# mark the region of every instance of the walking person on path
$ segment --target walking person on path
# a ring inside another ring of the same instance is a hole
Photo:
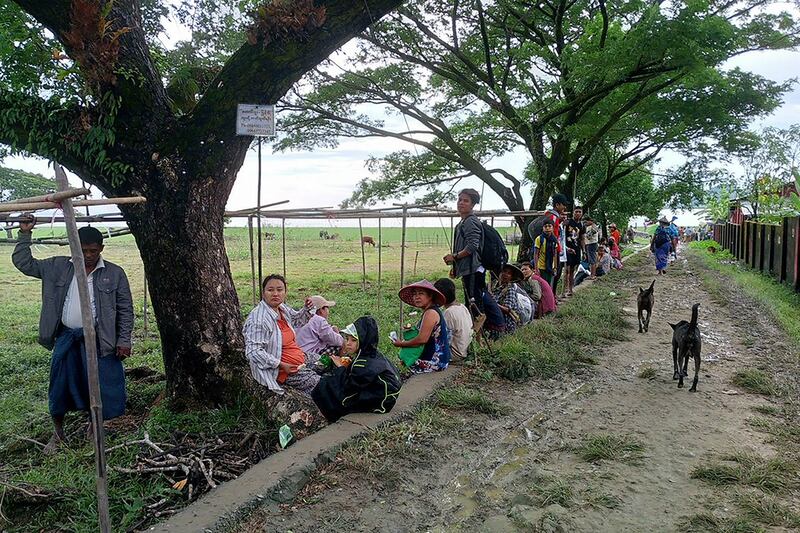
[[[42,306],[39,324],[39,344],[52,351],[48,395],[48,405],[54,428],[53,434],[43,451],[51,455],[65,441],[64,418],[66,413],[72,411],[89,411],[90,405],[82,315],[74,264],[70,257],[60,256],[36,260],[31,253],[32,233],[36,220],[30,216],[29,221],[20,223],[19,240],[12,255],[12,263],[22,273],[42,280]],[[104,421],[124,414],[126,401],[125,376],[122,361],[131,354],[131,337],[134,321],[133,304],[128,280],[122,268],[102,258],[103,234],[94,227],[81,227],[78,232],[84,259],[83,267],[88,277],[88,287],[98,347],[98,368]],[[91,434],[91,424],[86,434]]]
[[[655,256],[655,266],[659,275],[665,274],[668,265],[671,246],[672,246],[671,235],[669,231],[670,222],[663,216],[659,221],[659,226],[653,236],[651,242],[651,250]]]

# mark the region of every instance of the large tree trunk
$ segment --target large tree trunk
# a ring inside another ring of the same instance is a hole
[[[232,278],[223,238],[223,217],[227,191],[225,186],[206,181],[179,182],[171,187],[166,176],[161,187],[149,187],[146,193],[148,200],[144,206],[125,210],[125,214],[142,256],[156,318],[160,333],[167,381],[167,396],[175,408],[189,408],[201,405],[219,405],[228,403],[240,393],[249,368],[243,355],[243,342],[239,302]]]

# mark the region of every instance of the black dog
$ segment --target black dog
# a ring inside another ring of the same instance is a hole
[[[639,333],[647,332],[649,327],[649,323],[654,303],[654,287],[655,279],[653,281],[647,290],[639,288],[639,293],[637,297],[638,318],[639,324]],[[647,319],[644,318],[644,311],[647,311]]]
[[[698,309],[700,304],[695,304],[692,309],[691,321],[687,322],[683,320],[676,324],[670,324],[673,330],[672,348],[673,352],[674,373],[673,379],[679,379],[678,388],[683,388],[683,378],[688,375],[687,370],[689,357],[694,358],[694,377],[692,387],[688,390],[691,392],[696,392],[697,388],[699,368],[701,360],[701,334],[697,325],[698,321]]]

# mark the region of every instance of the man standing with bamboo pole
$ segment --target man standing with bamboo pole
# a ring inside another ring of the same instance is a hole
[[[54,432],[44,451],[52,454],[64,442],[63,416],[70,411],[90,411],[90,397],[87,376],[87,351],[84,340],[83,317],[79,295],[78,278],[73,260],[63,256],[40,259],[32,258],[31,241],[35,218],[31,216],[28,221],[20,222],[19,239],[12,256],[13,265],[22,273],[42,280],[42,307],[39,325],[39,343],[52,351],[49,391],[49,410],[53,420]],[[131,293],[126,275],[122,268],[103,259],[103,234],[94,227],[83,227],[78,232],[83,258],[83,269],[87,278],[91,311],[96,333],[97,358],[102,404],[102,419],[110,419],[124,414],[126,400],[124,370],[121,361],[130,355],[134,317]],[[94,332],[85,332],[86,339],[95,339]]]

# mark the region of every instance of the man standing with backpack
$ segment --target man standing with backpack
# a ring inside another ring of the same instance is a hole
[[[500,327],[504,320],[497,305],[486,292],[486,270],[491,268],[496,261],[509,259],[506,251],[504,259],[495,255],[502,255],[503,250],[489,253],[485,248],[487,239],[484,234],[484,225],[472,211],[481,200],[481,195],[474,189],[465,189],[458,193],[458,202],[455,207],[462,220],[457,224],[453,233],[453,252],[444,256],[444,262],[452,266],[451,277],[460,278],[464,285],[465,303],[473,314],[475,310],[471,304],[475,304],[478,311],[486,314],[487,321]],[[497,241],[491,233],[492,244]]]

